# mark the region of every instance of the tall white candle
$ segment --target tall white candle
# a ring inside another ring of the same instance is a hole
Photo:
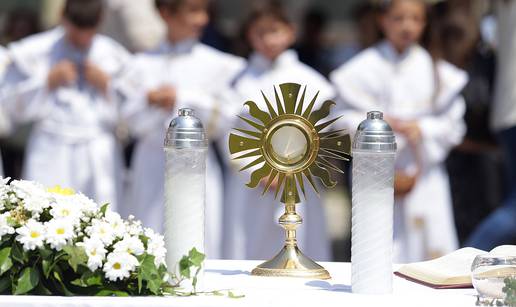
[[[207,149],[205,135],[201,124],[193,115],[193,111],[183,112],[184,108],[177,119],[173,120],[169,129],[165,143],[165,156],[166,160],[165,179],[165,208],[164,212],[165,222],[165,246],[167,250],[166,261],[169,272],[179,275],[179,263],[182,257],[188,254],[193,247],[204,254],[205,247],[205,187]],[[201,289],[203,285],[203,269],[201,269],[197,281],[197,288]],[[190,288],[192,284],[182,284],[185,288]]]
[[[391,128],[382,120],[383,116],[380,112],[370,112],[367,119],[359,126],[353,146],[352,185],[352,274],[351,282],[353,293],[372,294],[386,294],[392,292],[392,256],[393,234],[393,215],[394,193],[393,187],[394,169],[394,163],[396,146]]]

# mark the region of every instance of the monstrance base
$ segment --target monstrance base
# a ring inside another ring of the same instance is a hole
[[[285,245],[279,253],[272,259],[261,264],[252,270],[251,274],[256,276],[279,277],[293,277],[313,279],[330,279],[331,277],[328,271],[311,259],[303,254],[296,245]]]

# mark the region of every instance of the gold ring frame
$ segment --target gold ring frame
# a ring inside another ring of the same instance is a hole
[[[247,187],[256,188],[262,180],[265,184],[263,195],[267,192],[276,179],[277,183],[275,199],[283,188],[281,202],[285,204],[285,213],[279,218],[279,224],[285,229],[286,235],[284,247],[274,258],[261,264],[251,272],[254,276],[275,276],[298,277],[317,279],[329,279],[330,275],[325,269],[303,254],[297,246],[296,229],[302,222],[302,218],[296,213],[295,206],[300,202],[298,187],[306,198],[304,179],[308,181],[317,194],[319,192],[314,177],[319,179],[327,187],[334,187],[337,183],[331,179],[330,169],[342,173],[341,169],[327,159],[350,160],[351,138],[342,130],[322,132],[339,118],[318,123],[329,115],[330,109],[335,103],[330,100],[325,101],[317,111],[313,109],[319,93],[304,108],[306,89],[306,85],[300,97],[301,85],[294,83],[279,84],[282,100],[274,86],[276,104],[275,109],[262,91],[262,95],[267,107],[267,112],[260,109],[254,101],[248,101],[244,104],[249,107],[249,113],[253,119],[238,116],[255,130],[235,129],[241,134],[231,134],[229,140],[229,148],[234,160],[249,158],[256,158],[239,170],[242,171],[254,167],[258,167],[251,174]],[[290,139],[294,140],[292,146]]]

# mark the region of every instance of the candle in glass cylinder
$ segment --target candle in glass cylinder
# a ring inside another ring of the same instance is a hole
[[[188,254],[193,247],[204,254],[205,236],[205,201],[206,163],[208,144],[205,131],[200,120],[194,116],[193,109],[179,109],[179,116],[172,120],[167,131],[164,148],[166,161],[165,178],[165,246],[167,250],[166,261],[168,270],[179,276],[179,262],[183,256]],[[202,288],[203,270],[198,273],[197,288]],[[190,285],[182,285],[188,287]]]
[[[352,293],[373,294],[386,294],[392,292],[393,209],[394,201],[394,165],[396,149],[395,137],[391,128],[383,119],[383,113],[374,111],[367,114],[367,119],[360,124],[355,135],[352,150],[353,155],[352,170],[352,277]]]

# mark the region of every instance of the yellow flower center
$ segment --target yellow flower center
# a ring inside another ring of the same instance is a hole
[[[32,238],[38,238],[40,235],[40,233],[36,231],[31,231],[30,236]]]
[[[70,212],[68,209],[62,209],[61,213],[63,217],[64,216],[69,216]]]
[[[121,264],[117,262],[113,264],[113,268],[117,270],[121,269]]]
[[[63,235],[65,233],[65,229],[63,228],[59,228],[56,230],[56,234],[61,235]]]
[[[90,256],[95,256],[97,254],[96,249],[93,249],[90,254],[92,255]]]
[[[57,185],[51,188],[47,188],[47,191],[51,193],[67,196],[76,194],[75,193],[75,191],[73,189],[69,188],[63,188],[59,185]]]

